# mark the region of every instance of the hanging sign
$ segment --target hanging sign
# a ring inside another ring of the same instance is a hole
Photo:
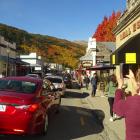
[[[131,63],[135,64],[136,62],[136,53],[125,53],[125,63],[127,64],[131,64]]]

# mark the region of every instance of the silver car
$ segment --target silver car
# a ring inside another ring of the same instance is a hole
[[[46,76],[45,79],[47,79],[53,83],[55,87],[60,93],[62,95],[66,94],[65,93],[66,86],[64,82],[62,77],[61,76],[57,76],[51,75],[50,76]]]

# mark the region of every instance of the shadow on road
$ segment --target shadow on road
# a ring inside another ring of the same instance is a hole
[[[80,84],[79,86],[78,82],[72,82],[72,89],[81,89]]]
[[[48,132],[46,136],[24,136],[0,136],[0,139],[3,140],[70,140],[83,137],[94,134],[97,134],[103,131],[104,127],[103,128],[104,112],[100,110],[92,110],[79,107],[67,106],[62,106],[60,109],[60,113],[53,117],[50,122]]]
[[[65,94],[64,98],[85,98],[89,96],[89,93],[85,92],[82,93],[73,91],[66,91]]]
[[[83,137],[94,134],[97,134],[103,131],[104,127],[103,126],[103,121],[105,116],[103,111],[99,110],[95,110],[87,109],[79,107],[66,106],[62,106],[60,112],[51,122],[48,133],[47,138],[49,140],[70,140]]]

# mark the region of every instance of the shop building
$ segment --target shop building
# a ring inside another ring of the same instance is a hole
[[[24,62],[29,64],[30,70],[29,68],[28,73],[37,73],[41,75],[39,76],[43,76],[43,68],[44,64],[41,58],[41,56],[38,56],[37,53],[31,53],[28,55],[20,55],[20,59]]]
[[[91,76],[92,76],[94,72],[98,70],[98,73],[106,73],[110,74],[111,71],[114,71],[114,67],[112,66],[110,66],[110,55],[115,49],[115,43],[113,42],[96,42],[96,39],[90,37],[88,43],[88,47],[87,47],[85,56],[82,56],[80,59],[81,64],[80,67],[81,70],[86,70],[89,76],[89,72]]]
[[[11,43],[5,40],[4,37],[0,36],[0,77],[5,76],[11,76],[16,75],[16,45],[15,43]]]
[[[116,36],[116,49],[111,55],[111,62],[112,64],[117,66],[116,73],[117,74],[121,74],[122,72],[125,76],[127,73],[129,68],[131,68],[134,72],[135,73],[139,66],[140,62],[140,23],[140,1],[138,0],[127,0],[126,3],[126,9],[124,13],[123,13],[118,21],[117,26],[113,31]],[[122,71],[121,68],[122,64],[125,68]],[[128,82],[129,85],[129,80],[124,79]],[[131,88],[131,84],[127,87]]]

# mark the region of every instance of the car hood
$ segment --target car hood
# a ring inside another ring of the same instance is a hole
[[[32,95],[26,94],[27,95],[20,93],[10,92],[4,91],[0,91],[0,104],[10,104],[21,105],[30,104],[31,100],[35,97],[31,94]]]

